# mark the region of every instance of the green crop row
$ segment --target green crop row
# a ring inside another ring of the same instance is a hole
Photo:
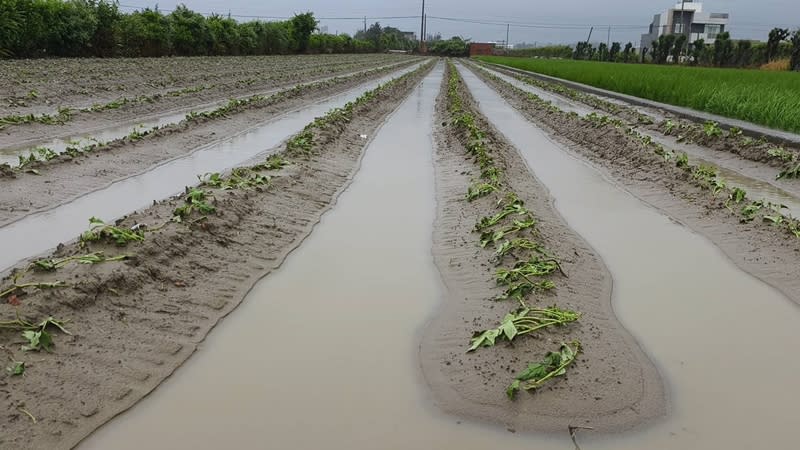
[[[761,217],[761,223],[782,228],[795,237],[800,238],[800,221],[782,213],[786,206],[772,203],[762,199],[757,201],[748,198],[745,191],[736,187],[729,187],[713,167],[690,165],[686,153],[678,154],[653,141],[651,137],[640,133],[633,127],[626,124],[620,119],[603,115],[591,114],[581,117],[573,112],[567,113],[556,107],[550,102],[507,83],[493,74],[482,70],[482,75],[497,83],[503,83],[535,105],[539,109],[552,114],[560,114],[580,122],[574,126],[616,130],[641,145],[643,150],[653,152],[663,164],[672,164],[676,167],[683,170],[694,184],[710,192],[713,197],[723,197],[725,207],[743,223],[753,222],[757,217]],[[709,122],[700,127],[704,135],[710,138],[720,138],[724,135],[715,122]],[[775,148],[773,152],[775,158],[783,158],[792,163],[796,162],[795,156]],[[800,164],[797,173],[783,173],[782,176],[788,178],[800,175]],[[727,134],[737,136],[735,128]],[[675,128],[666,127],[671,132]]]
[[[722,69],[678,66],[632,65],[585,61],[500,57],[479,57],[479,60],[543,74],[638,97],[707,112],[793,132],[800,132],[800,74],[791,72],[778,72],[736,69]]]
[[[181,123],[189,123],[226,118],[230,115],[247,109],[267,106],[277,102],[291,99],[304,94],[314,89],[321,89],[349,81],[353,79],[372,76],[391,69],[381,68],[374,68],[360,73],[334,77],[329,79],[294,86],[266,96],[262,95],[255,95],[239,99],[232,99],[223,105],[209,111],[201,112],[190,112]],[[32,166],[36,163],[42,163],[56,159],[66,157],[75,158],[88,153],[111,149],[118,140],[103,142],[92,139],[88,144],[82,145],[75,143],[68,146],[63,153],[57,153],[46,147],[37,147],[24,156],[20,154],[18,165],[10,169],[16,172],[40,175],[40,171]],[[147,128],[136,127],[124,138],[131,142],[138,141],[172,125],[166,125]]]
[[[720,144],[727,148],[732,146],[751,149],[746,154],[755,161],[776,160],[783,166],[776,178],[800,178],[800,168],[797,150],[786,150],[782,145],[771,142],[763,136],[757,139],[744,135],[741,129],[733,126],[725,133],[717,122],[709,121],[703,124],[697,124],[691,121],[666,119],[656,123],[651,117],[641,113],[634,108],[613,103],[594,95],[577,90],[558,83],[544,81],[533,77],[511,72],[510,76],[529,85],[561,95],[630,121],[633,124],[646,126],[667,136],[675,136],[679,142],[696,143],[706,146]],[[481,61],[481,68],[489,65]]]
[[[0,300],[16,306],[20,305],[18,298],[33,290],[71,288],[72,284],[60,280],[43,282],[23,279],[28,275],[38,272],[56,273],[68,264],[76,263],[91,265],[123,261],[134,256],[128,253],[107,257],[104,252],[90,247],[97,246],[108,248],[125,248],[145,241],[150,233],[157,232],[170,225],[186,226],[190,228],[208,229],[206,221],[219,210],[215,193],[230,190],[264,190],[270,188],[272,177],[262,172],[280,170],[291,163],[281,154],[273,154],[260,163],[251,166],[235,168],[229,174],[209,173],[198,176],[200,187],[186,187],[186,192],[180,196],[181,204],[174,209],[170,220],[154,227],[139,224],[129,227],[107,223],[95,217],[89,220],[90,228],[79,237],[80,248],[91,251],[61,258],[46,258],[37,260],[21,270],[16,270],[6,286],[0,288]],[[54,345],[53,328],[68,333],[64,326],[68,321],[49,318],[36,322],[20,317],[18,311],[16,318],[11,320],[0,320],[0,329],[19,331],[28,343],[22,347],[23,351],[51,351]],[[350,121],[356,107],[374,100],[393,85],[431,67],[432,62],[365,93],[356,100],[340,108],[335,108],[308,125],[307,129],[319,129],[340,126]],[[8,350],[12,363],[5,368],[9,376],[22,376],[26,369],[26,363]]]
[[[480,179],[468,187],[466,199],[470,203],[490,195],[499,197],[493,203],[499,212],[482,218],[475,225],[474,231],[480,234],[480,244],[481,248],[494,247],[492,262],[500,267],[508,257],[515,261],[512,265],[495,269],[496,284],[504,288],[503,293],[494,298],[495,302],[513,298],[520,306],[507,314],[497,327],[476,332],[472,338],[467,352],[473,352],[480,348],[494,346],[500,341],[512,342],[516,339],[550,327],[565,326],[580,319],[580,313],[552,306],[544,308],[529,307],[526,301],[531,295],[554,289],[556,284],[548,277],[558,271],[563,274],[560,263],[544,245],[537,241],[537,220],[515,193],[504,186],[502,179],[502,171],[496,166],[486,139],[486,132],[479,127],[472,112],[465,108],[461,96],[461,80],[452,62],[448,62],[447,97],[447,109],[452,125],[459,134],[468,154],[480,168]],[[557,351],[548,352],[542,360],[530,364],[512,380],[506,391],[509,398],[514,399],[520,389],[534,391],[553,378],[564,375],[581,350],[580,342],[575,341],[562,344]]]

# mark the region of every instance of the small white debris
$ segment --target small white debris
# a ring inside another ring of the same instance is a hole
[[[360,137],[362,139],[367,139],[367,135],[365,134],[361,134]]]

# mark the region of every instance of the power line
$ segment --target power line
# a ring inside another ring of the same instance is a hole
[[[608,27],[608,24],[594,25],[590,24],[580,25],[575,24],[571,25],[565,25],[533,24],[517,22],[489,21],[477,19],[458,18],[437,16],[428,15],[428,18],[445,21],[497,26],[504,26],[509,25],[512,27],[522,28],[545,29],[576,30],[583,30],[594,26],[601,27]],[[611,28],[616,30],[625,29],[635,30],[636,29],[648,29],[650,26],[632,25],[611,25]]]
[[[263,19],[276,19],[287,20],[293,18],[289,16],[248,15],[236,14],[229,14],[202,12],[192,11],[198,14],[205,16],[217,15],[222,16],[228,16],[238,18]],[[418,15],[414,16],[387,16],[365,17],[369,20],[384,20],[407,19],[417,19],[422,17]],[[357,17],[314,17],[318,20],[356,20],[360,21],[364,19],[364,15]],[[125,8],[141,10],[149,8],[145,6],[139,6],[120,4],[118,6]],[[165,9],[159,8],[159,11],[168,12],[174,12],[176,9]]]
[[[441,21],[503,27],[510,27],[530,29],[561,30],[584,30],[591,27],[606,28],[610,26],[611,30],[630,31],[649,29],[649,25],[615,24],[591,24],[523,22],[481,19],[426,15],[426,19],[432,19]],[[335,17],[314,17],[318,20],[336,21],[334,20],[351,21],[378,20],[401,20],[422,19],[422,15],[407,15],[403,16],[365,16],[351,17],[347,16]],[[286,20],[293,18],[288,16],[254,15],[199,12],[197,13],[208,17],[212,15],[229,16],[234,18],[249,19]],[[755,30],[767,30],[784,25],[781,24],[760,24],[749,22],[738,23],[734,22],[730,25],[732,29]],[[124,4],[119,4],[119,7],[142,10],[150,7]],[[173,9],[159,9],[160,11],[169,12],[176,11]]]

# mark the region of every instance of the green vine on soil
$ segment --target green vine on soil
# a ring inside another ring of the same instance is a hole
[[[12,166],[4,164],[6,171],[39,175],[39,170],[33,166],[37,163],[43,163],[56,159],[68,157],[74,158],[94,152],[113,149],[115,143],[121,140],[136,142],[154,135],[160,130],[173,126],[228,117],[232,114],[250,108],[267,106],[283,100],[291,99],[310,91],[331,86],[358,78],[369,77],[393,68],[379,67],[366,71],[294,86],[267,96],[263,95],[256,95],[239,99],[231,99],[225,104],[211,111],[199,112],[190,112],[180,124],[159,126],[148,128],[135,128],[126,136],[120,139],[104,142],[91,139],[88,144],[73,143],[67,146],[63,153],[58,153],[47,147],[39,147],[32,150],[26,155],[20,155],[18,165]],[[83,111],[100,111],[119,108],[125,104],[139,102],[135,99],[121,99],[105,105],[97,105]],[[68,118],[60,122],[55,121],[53,116],[48,119],[33,115],[27,122],[12,118],[0,118],[0,125],[5,120],[15,124],[33,122],[63,124]],[[72,110],[65,110],[65,115],[68,111],[71,115]]]
[[[351,121],[357,108],[373,100],[379,95],[394,86],[430,68],[435,63],[431,61],[410,72],[406,73],[364,93],[354,100],[347,103],[342,108],[334,108],[305,126],[303,130],[289,139],[286,144],[286,155],[303,157],[307,159],[313,156],[316,146],[315,131],[320,131],[343,125]]]
[[[753,222],[761,213],[761,223],[784,228],[791,235],[800,238],[800,220],[784,214],[785,206],[772,204],[764,200],[756,201],[748,200],[746,193],[742,188],[728,186],[726,181],[719,176],[715,168],[693,165],[689,163],[688,157],[685,153],[677,155],[655,141],[649,136],[639,133],[633,126],[629,126],[619,119],[593,113],[583,117],[552,108],[552,103],[510,84],[486,70],[482,70],[482,75],[498,83],[503,84],[526,98],[538,107],[546,107],[550,112],[572,117],[576,117],[590,127],[618,130],[640,144],[643,148],[659,156],[662,163],[671,164],[685,172],[691,182],[702,189],[709,191],[714,198],[724,196],[724,206],[742,222]],[[675,129],[686,130],[696,130],[695,135],[699,133],[707,139],[733,139],[750,140],[751,138],[742,135],[741,129],[731,128],[726,135],[716,122],[707,122],[701,127],[684,124],[676,125],[671,119],[660,124],[666,134],[673,134]],[[779,147],[772,147],[770,156],[785,161],[787,165],[777,178],[800,177],[800,164],[796,163],[797,157],[794,153]],[[732,204],[746,204],[740,208],[732,208]],[[679,141],[685,140],[685,135],[680,135]],[[767,143],[761,138],[762,145]]]
[[[536,333],[550,327],[563,326],[580,319],[580,312],[559,309],[555,306],[547,308],[532,308],[526,305],[526,297],[555,289],[555,283],[549,277],[557,271],[565,275],[558,260],[540,243],[533,239],[537,234],[535,217],[524,205],[523,201],[512,191],[507,191],[502,181],[502,171],[496,166],[484,131],[480,128],[475,117],[464,106],[461,94],[462,81],[453,63],[448,60],[448,72],[446,100],[447,111],[451,119],[450,125],[455,128],[469,155],[480,170],[480,178],[470,185],[465,196],[466,201],[473,202],[491,195],[497,196],[496,213],[482,218],[475,224],[474,231],[480,234],[479,241],[480,247],[485,248],[491,245],[495,247],[491,260],[499,266],[508,256],[516,260],[509,268],[499,268],[496,272],[497,285],[506,287],[504,291],[492,300],[514,299],[520,304],[519,308],[507,314],[498,327],[477,332],[473,335],[467,353],[482,347],[492,347],[500,340],[511,342],[520,336]],[[531,364],[526,371],[515,379],[507,391],[509,397],[513,399],[522,382],[526,382],[522,389],[532,390],[553,378],[566,373],[566,369],[574,360],[574,356],[580,348],[580,344],[574,342],[571,346],[564,344],[558,353],[550,352],[545,356],[545,363]],[[541,368],[535,373],[533,367]],[[563,356],[563,360],[552,355]]]

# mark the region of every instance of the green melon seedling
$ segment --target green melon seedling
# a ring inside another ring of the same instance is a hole
[[[500,212],[492,216],[483,217],[475,226],[475,231],[480,231],[485,230],[494,226],[506,217],[513,214],[518,215],[528,215],[531,213],[522,205],[522,201],[506,205]]]
[[[467,352],[471,352],[480,347],[490,347],[496,344],[497,339],[504,339],[511,343],[516,337],[532,333],[551,326],[562,326],[580,319],[580,313],[568,310],[562,310],[553,305],[552,307],[543,309],[522,307],[506,315],[499,326],[495,328],[475,333]]]
[[[517,300],[522,306],[525,297],[532,293],[551,290],[555,288],[555,284],[550,280],[544,280],[537,282],[531,282],[529,279],[524,281],[511,283],[501,294],[494,298],[495,300],[502,301],[502,300],[513,299]]]
[[[468,191],[466,195],[466,199],[471,202],[477,199],[485,196],[497,190],[497,189],[494,185],[486,183],[479,183],[469,186]]]
[[[96,264],[104,262],[110,262],[123,260],[129,257],[129,255],[120,255],[113,257],[106,257],[103,252],[99,251],[83,255],[79,255],[62,258],[45,258],[34,261],[29,268],[42,271],[54,271],[74,261],[83,264]]]
[[[494,244],[503,239],[506,235],[522,231],[534,227],[537,222],[532,218],[524,221],[514,221],[513,225],[495,231],[489,230],[482,232],[480,238],[480,243],[481,247],[485,247],[490,243]]]
[[[90,229],[82,234],[80,240],[82,244],[95,241],[106,240],[114,242],[119,246],[124,246],[131,242],[144,241],[144,232],[141,230],[131,230],[107,224],[100,219],[93,217],[89,219],[90,225]]]
[[[27,340],[27,344],[21,348],[25,351],[39,351],[41,350],[50,351],[53,344],[53,339],[51,334],[47,328],[56,328],[66,334],[72,334],[64,328],[67,321],[62,321],[49,317],[35,324],[23,319],[17,314],[16,319],[11,321],[0,321],[0,329],[9,329],[22,331],[22,336]]]
[[[193,188],[188,191],[185,197],[185,204],[179,207],[174,210],[172,220],[175,222],[180,222],[189,217],[195,210],[204,216],[216,212],[216,208],[212,205],[208,203],[209,194],[204,190]]]
[[[559,263],[555,258],[547,257],[543,258],[538,255],[533,255],[528,260],[518,261],[511,269],[501,268],[496,271],[496,282],[503,285],[507,284],[531,277],[536,277],[545,276],[553,273],[558,270],[564,273]]]
[[[530,364],[524,371],[517,375],[506,391],[509,398],[513,400],[520,388],[527,390],[535,390],[539,388],[554,377],[565,375],[568,367],[576,360],[578,354],[582,351],[580,341],[574,341],[571,343],[562,343],[558,352],[549,352],[542,361]]]

